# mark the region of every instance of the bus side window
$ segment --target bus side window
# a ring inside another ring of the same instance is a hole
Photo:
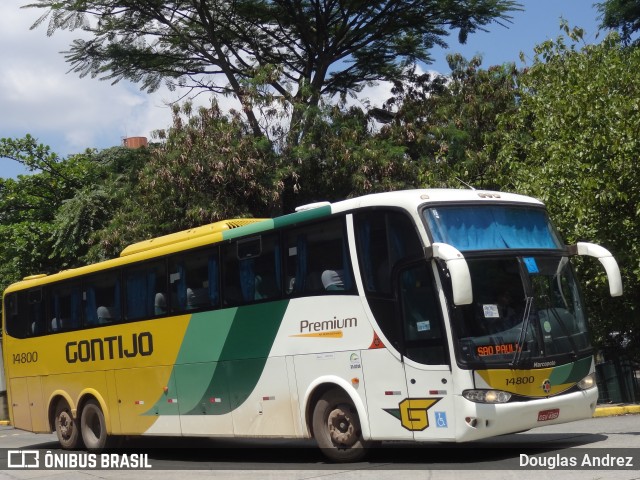
[[[45,304],[43,298],[43,290],[39,288],[28,291],[28,314],[29,322],[27,332],[29,336],[34,336],[46,333],[45,310]]]
[[[146,318],[151,318],[157,315],[156,310],[157,293],[166,291],[166,267],[164,261],[156,261],[150,263],[144,264],[138,267],[129,268],[125,273],[126,303],[125,316],[126,320],[134,320]]]
[[[238,240],[227,245],[224,252],[224,305],[234,305],[263,300],[279,298],[281,291],[281,258],[278,234],[261,236]]]
[[[82,295],[79,284],[63,284],[52,288],[50,300],[50,310],[51,320],[50,325],[51,331],[58,331],[75,329],[80,326],[80,318],[82,309],[81,302]]]
[[[421,242],[412,221],[406,213],[396,210],[376,209],[355,214],[355,228],[358,256],[364,287],[368,302],[378,324],[389,341],[397,348],[401,348],[402,329],[397,319],[397,302],[395,293],[398,287],[394,285],[394,268],[405,259],[422,255]]]
[[[7,294],[5,298],[4,307],[4,313],[6,321],[5,327],[8,334],[17,338],[24,338],[26,331],[27,318],[23,318],[20,314],[22,310],[20,303],[21,298],[26,301],[26,294],[23,292],[17,292],[15,293]]]
[[[176,257],[171,259],[169,280],[171,293],[171,311],[178,312],[219,306],[219,266],[218,249],[213,249]],[[158,292],[156,300],[156,311],[158,315],[166,313],[166,298],[162,292]]]
[[[339,218],[295,229],[287,232],[285,243],[286,258],[285,263],[285,292],[289,295],[314,295],[326,293],[349,292],[353,289],[352,273],[349,254],[343,229],[343,219]]]
[[[403,320],[404,340],[404,354],[409,358],[422,364],[437,365],[448,363],[443,334],[443,323],[440,311],[440,307],[429,266],[426,262],[421,262],[416,266],[405,269],[401,272],[399,280],[399,295]]]
[[[359,259],[363,273],[364,286],[367,291],[382,294],[391,294],[392,290],[391,284],[393,268],[402,260],[422,254],[421,244],[412,221],[406,214],[395,211],[373,211],[356,215],[356,230],[359,255]]]
[[[119,272],[107,272],[99,276],[90,277],[83,282],[83,295],[85,318],[85,326],[94,326],[119,322],[121,318],[120,284],[119,277]]]

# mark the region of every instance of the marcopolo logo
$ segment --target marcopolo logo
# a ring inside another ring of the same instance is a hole
[[[127,358],[132,358],[138,356],[150,356],[153,352],[153,338],[151,332],[142,332],[140,333],[133,333],[130,338],[121,335],[77,341],[68,342],[65,347],[66,359],[68,363],[85,362],[108,359],[109,360]]]

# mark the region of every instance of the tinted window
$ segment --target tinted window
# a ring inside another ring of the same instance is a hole
[[[402,260],[422,255],[422,246],[412,221],[407,215],[399,212],[370,211],[356,216],[356,228],[359,256],[365,289],[371,292],[376,292],[380,294],[391,294],[391,276],[394,267]]]
[[[350,264],[350,258],[343,228],[343,219],[333,219],[333,220],[296,229],[289,231],[286,236],[286,257],[285,290],[287,294],[316,294],[348,292],[353,290],[352,270]]]
[[[99,275],[88,277],[83,283],[83,296],[85,309],[84,310],[85,325],[92,326],[107,324],[117,322],[121,320],[121,299],[119,272],[106,272]]]
[[[146,318],[150,318],[160,314],[156,312],[162,304],[163,298],[166,306],[166,274],[165,261],[148,263],[140,266],[128,268],[125,272],[126,300],[126,320],[132,320]]]
[[[224,253],[224,291],[225,305],[233,305],[277,298],[281,295],[281,253],[277,234],[238,240],[226,246]]]
[[[172,258],[170,262],[170,277],[171,311],[176,312],[214,307],[219,305],[219,266],[218,249],[197,252]],[[163,314],[167,312],[166,299],[162,298],[160,302],[156,302],[156,314]]]
[[[51,305],[50,311],[51,317],[51,331],[61,331],[75,329],[79,328],[81,324],[82,298],[82,291],[79,283],[68,283],[56,285],[51,289],[51,297],[50,301]]]

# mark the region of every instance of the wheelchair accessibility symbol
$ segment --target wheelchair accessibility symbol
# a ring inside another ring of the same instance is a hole
[[[443,412],[435,411],[436,428],[448,428],[446,413],[447,412]]]

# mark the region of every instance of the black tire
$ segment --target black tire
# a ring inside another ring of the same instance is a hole
[[[82,446],[79,424],[76,418],[72,416],[71,410],[66,400],[60,399],[56,404],[54,421],[54,425],[57,437],[63,449],[75,449]]]
[[[83,440],[85,445],[88,450],[102,450],[107,446],[108,436],[104,415],[98,402],[94,398],[87,401],[82,410],[80,425]]]
[[[356,409],[348,395],[340,390],[331,390],[322,395],[315,406],[313,414],[313,431],[314,437],[325,456],[333,462],[353,462],[361,460],[367,452],[368,443],[363,440],[359,417]]]

